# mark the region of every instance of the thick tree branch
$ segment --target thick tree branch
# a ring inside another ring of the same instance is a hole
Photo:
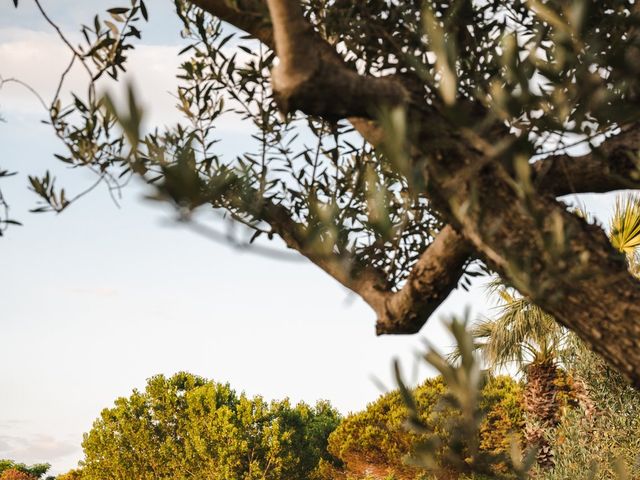
[[[613,250],[601,229],[590,225],[566,211],[565,207],[548,196],[540,196],[533,192],[526,195],[514,186],[512,175],[476,144],[472,144],[452,126],[445,123],[435,125],[417,108],[410,111],[410,121],[422,128],[413,145],[423,158],[428,181],[427,193],[432,201],[473,246],[474,251],[503,277],[589,344],[618,370],[640,387],[640,298],[640,284],[627,273],[625,259]],[[307,113],[324,115],[330,118],[340,114],[340,110],[318,108],[318,95],[324,95],[325,102],[332,101],[335,92],[331,87],[319,93],[306,65],[298,71],[292,60],[301,59],[305,53],[315,59],[314,44],[310,39],[294,45],[294,36],[287,33],[287,29],[298,35],[299,40],[310,33],[301,25],[289,25],[297,18],[288,10],[294,3],[268,0],[275,25],[281,23],[283,40],[276,29],[276,48],[280,42],[285,48],[281,52],[282,70],[277,74],[294,77],[296,106]],[[414,281],[406,288],[421,291]],[[614,158],[618,150],[614,148],[609,152]],[[394,304],[392,297],[386,303]],[[464,175],[471,170],[474,175]]]
[[[463,144],[448,145],[446,153],[430,152],[427,167],[430,182],[429,195],[442,206],[444,214],[473,245],[475,252],[508,282],[581,338],[635,384],[640,386],[640,283],[629,274],[624,256],[613,249],[601,228],[590,224],[567,211],[565,207],[550,196],[524,192],[515,185],[511,173],[498,162],[485,162],[484,153]],[[476,177],[456,181],[471,162],[483,162],[483,167]]]
[[[550,156],[533,163],[534,183],[539,191],[560,196],[573,193],[601,193],[624,189],[640,189],[640,158],[638,154],[640,147],[640,125],[634,125],[625,128],[624,132],[607,140],[597,149],[586,155],[574,157],[565,154]]]
[[[191,0],[191,2],[209,13],[258,39],[271,49],[275,50],[273,31],[266,0],[237,0],[234,5],[228,0]],[[371,144],[375,146],[380,144],[383,137],[382,130],[377,123],[366,118],[350,117],[349,120],[357,131]]]
[[[403,289],[387,298],[385,311],[378,313],[377,334],[415,333],[423,326],[433,312],[455,288],[474,249],[472,245],[461,235],[456,233],[451,226],[446,226],[427,249],[415,267]],[[640,188],[640,159],[637,153],[640,148],[640,126],[625,128],[625,132],[608,140],[599,148],[590,154],[578,157],[562,155],[548,157],[533,164],[533,181],[539,192],[560,196],[572,193],[602,193],[621,189]],[[376,128],[369,123],[362,127]]]
[[[268,46],[273,49],[274,45],[273,36],[273,31],[265,0],[191,0],[191,3],[203,9],[219,19],[232,25],[248,33]]]
[[[418,332],[438,306],[447,298],[451,291],[455,289],[464,271],[463,267],[468,260],[472,250],[472,246],[448,224],[438,234],[419,259],[401,290],[388,296],[384,304],[384,309],[378,312],[378,318],[376,326],[376,334],[409,334]]]
[[[455,232],[451,226],[446,226],[427,249],[416,265],[403,289],[387,298],[384,311],[378,313],[377,334],[401,334],[417,332],[456,286],[464,271],[464,266],[469,260],[475,248],[463,236]],[[637,154],[640,147],[640,128],[635,126],[608,140],[598,149],[587,155],[576,157],[561,155],[548,157],[533,164],[533,181],[538,191],[559,196],[574,193],[602,193],[621,189],[640,188],[640,159]],[[362,127],[377,128],[369,123],[363,123]]]
[[[399,106],[405,104],[410,96],[401,83],[393,79],[364,76],[350,69],[332,47],[316,32],[311,24],[304,18],[301,6],[297,0],[267,0],[274,30],[275,45],[279,63],[272,71],[272,86],[281,110],[286,113],[302,109],[308,114],[323,116],[328,119],[339,119],[349,117],[360,117],[373,118],[381,108]]]

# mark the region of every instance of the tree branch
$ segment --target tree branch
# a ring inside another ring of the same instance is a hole
[[[384,309],[378,312],[378,319],[376,325],[376,334],[408,334],[417,333],[432,314],[456,287],[464,271],[464,267],[472,251],[472,246],[448,224],[437,235],[434,240],[421,255],[401,290],[388,296],[384,304]]]
[[[259,40],[271,49],[275,51],[275,45],[272,25],[268,9],[265,0],[237,0],[233,7],[229,0],[190,0],[193,4],[222,20],[244,31]],[[360,134],[371,144],[375,146],[379,145],[383,138],[382,129],[377,123],[367,118],[350,117],[349,121]]]
[[[360,265],[354,265],[352,258],[343,258],[333,253],[319,252],[317,248],[307,243],[307,237],[304,226],[294,221],[286,208],[272,203],[267,200],[263,200],[263,206],[261,210],[260,217],[272,227],[275,233],[281,237],[288,247],[296,250],[339,282],[344,286],[360,296],[375,311],[380,311],[383,307],[386,296],[386,281],[384,275],[372,267]]]
[[[638,154],[640,147],[640,125],[633,125],[624,129],[622,133],[605,141],[600,147],[586,155],[574,157],[565,154],[549,156],[533,164],[534,183],[539,191],[560,196],[573,193],[602,193],[616,190],[640,188],[640,158]]]
[[[451,256],[452,264],[463,264],[469,251],[479,256],[505,279],[584,340],[636,385],[640,386],[640,285],[628,272],[623,256],[614,251],[600,228],[590,225],[566,211],[565,207],[548,196],[523,195],[513,189],[513,177],[476,146],[471,145],[446,122],[438,123],[410,104],[409,118],[421,129],[413,146],[425,161],[425,172],[428,176],[427,194],[440,211],[468,243],[458,238],[447,243],[445,236],[438,238],[423,254],[403,289],[395,294],[384,293],[377,276],[355,275],[335,262],[323,263],[323,259],[314,259],[323,269],[360,295],[378,312],[383,298],[383,315],[379,315],[379,331],[415,331],[440,302],[420,304],[420,300],[430,292],[428,285],[437,286],[438,272],[444,273],[445,250],[461,253]],[[381,104],[395,105],[407,103],[407,90],[398,81],[361,76],[347,68],[336,53],[303,18],[299,4],[293,0],[268,0],[274,31],[275,48],[281,62],[273,73],[274,87],[283,111],[289,112],[297,109],[332,120],[353,116],[371,118]],[[557,156],[542,160],[533,166],[535,184],[541,193],[551,192],[557,195],[585,191],[605,191],[636,186],[638,165],[633,154],[639,144],[633,134],[624,134],[609,141],[594,153],[581,157]],[[439,298],[443,299],[460,277],[448,270]],[[371,130],[369,136],[380,135],[380,130],[370,123],[360,121],[362,130]],[[481,166],[476,175],[459,178],[473,164]],[[220,16],[242,28],[242,24]],[[209,4],[204,0],[197,0],[200,5]],[[287,236],[284,226],[280,235]]]
[[[436,126],[419,108],[412,108],[409,115],[421,131],[414,146],[423,160],[428,181],[427,193],[442,215],[454,225],[473,246],[473,250],[505,279],[585,341],[636,385],[640,386],[640,298],[640,284],[629,275],[623,257],[612,248],[601,229],[590,225],[566,211],[565,207],[549,197],[523,193],[514,187],[513,175],[477,145],[471,143],[452,126],[444,122]],[[313,33],[297,13],[299,8],[293,0],[268,0],[275,28],[276,47],[281,59],[280,71],[274,72],[274,84],[286,98],[283,107],[287,112],[293,105],[306,113],[320,115],[331,119],[349,114],[339,90],[326,78],[334,75],[339,79],[344,73],[344,65],[334,63],[334,57],[318,46]],[[424,294],[423,283],[411,280],[405,290],[387,300],[386,305],[410,305],[415,293]],[[419,316],[410,314],[407,322],[400,327],[392,316],[390,328],[384,326],[379,329],[415,331]],[[548,175],[537,170],[539,187],[549,181],[548,191],[566,193],[566,184],[542,179]],[[599,149],[604,156],[619,160],[621,148],[614,142]],[[474,175],[461,175],[474,165],[478,166]],[[338,108],[329,108],[327,102],[341,102]],[[416,269],[416,276],[425,281],[427,276]],[[435,248],[422,259],[428,266],[429,254],[439,250]],[[598,185],[590,184],[588,190],[594,190]],[[318,72],[327,74],[318,80]],[[326,62],[327,70],[318,69]]]
[[[378,313],[377,334],[395,334],[416,333],[456,286],[474,249],[470,242],[448,225],[437,236],[432,245],[427,248],[416,265],[403,289],[387,298],[384,311]],[[533,164],[533,181],[538,191],[559,196],[574,193],[602,193],[619,189],[640,188],[640,160],[637,153],[640,148],[640,126],[637,125],[608,140],[599,148],[587,155],[576,157],[561,155],[548,157]],[[363,123],[362,128],[377,128],[370,123]]]
[[[334,49],[316,32],[311,24],[304,18],[302,9],[297,0],[267,0],[274,30],[275,45],[279,63],[272,71],[272,86],[280,108],[285,114],[300,109],[309,114],[335,120],[348,117],[358,117],[373,118],[381,108],[403,105],[409,100],[409,94],[401,83],[392,79],[360,75],[348,67]]]
[[[273,31],[268,11],[265,0],[189,0],[195,5],[201,8],[216,17],[248,33],[268,46],[273,49],[274,45],[273,36]]]

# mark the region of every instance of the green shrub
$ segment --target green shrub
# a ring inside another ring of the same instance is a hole
[[[365,479],[369,474],[378,478],[395,478],[399,480],[425,478],[430,478],[418,469],[411,466],[410,461],[414,448],[425,436],[410,432],[405,426],[408,411],[398,391],[392,391],[371,403],[361,412],[349,415],[329,437],[328,451],[343,463],[342,468],[324,469],[325,478]],[[511,435],[521,436],[523,414],[520,385],[509,377],[502,376],[489,379],[482,391],[480,405],[486,414],[481,426],[481,448],[496,453],[503,453],[509,450]],[[430,435],[446,437],[448,420],[459,413],[448,407],[443,407],[440,401],[446,390],[442,377],[435,377],[424,382],[413,391],[421,421],[427,426]]]

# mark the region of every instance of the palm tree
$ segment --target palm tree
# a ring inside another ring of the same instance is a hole
[[[472,330],[476,343],[476,347],[489,367],[494,370],[510,365],[516,365],[526,376],[526,385],[524,395],[524,407],[530,418],[525,433],[526,440],[530,445],[539,444],[538,463],[543,467],[552,467],[554,463],[550,440],[553,429],[560,421],[562,403],[557,381],[561,373],[560,364],[566,350],[574,347],[579,340],[538,307],[499,281],[493,281],[490,290],[498,295],[500,303],[495,317],[482,319]],[[640,196],[628,195],[616,199],[614,213],[610,223],[609,234],[612,245],[626,256],[630,272],[640,277]],[[572,395],[588,415],[595,411],[589,396],[583,381],[574,382]]]
[[[551,468],[554,464],[550,435],[554,427],[559,423],[562,406],[562,402],[557,380],[560,378],[559,359],[567,338],[567,330],[560,326],[549,314],[497,281],[492,283],[491,289],[501,298],[495,317],[483,319],[473,327],[472,332],[476,342],[476,347],[485,362],[493,371],[508,366],[515,366],[525,374],[524,408],[528,415],[525,436],[528,446],[538,446],[538,464],[544,468]]]

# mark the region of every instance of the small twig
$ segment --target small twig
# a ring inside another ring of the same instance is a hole
[[[196,233],[217,243],[225,245],[237,250],[269,257],[274,259],[295,262],[303,262],[305,258],[301,255],[296,255],[281,251],[277,249],[243,242],[239,242],[234,238],[229,235],[226,235],[204,224],[197,222],[191,218],[185,217],[179,217],[177,221],[186,225],[191,230]]]
[[[45,110],[49,111],[49,108],[44,100],[40,94],[31,86],[27,83],[21,80],[14,78],[9,78],[5,79],[0,74],[0,89],[6,84],[11,84],[11,83],[19,85],[25,88],[35,96],[39,101]]]
[[[74,52],[70,62],[66,68],[61,75],[57,88],[52,101],[52,107],[58,98],[59,98],[61,90],[65,81],[66,77],[70,71],[75,62],[77,56]]]

